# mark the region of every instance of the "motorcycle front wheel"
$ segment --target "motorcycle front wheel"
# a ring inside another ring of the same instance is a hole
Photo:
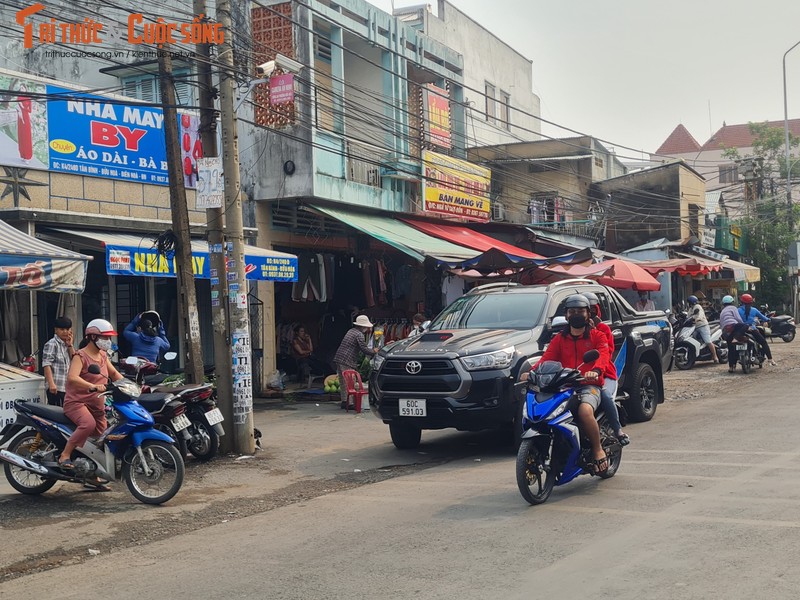
[[[10,485],[20,493],[30,495],[37,495],[46,492],[55,485],[56,480],[44,478],[37,474],[7,462],[3,464],[5,475]],[[32,431],[24,431],[13,440],[8,447],[8,451],[33,461],[31,447],[36,445],[36,433]],[[39,444],[45,444],[41,440]]]
[[[142,445],[143,462],[139,453],[135,451],[130,455],[130,460],[125,462],[123,468],[123,477],[130,492],[139,501],[148,504],[160,504],[169,500],[176,495],[183,483],[185,471],[184,462],[179,452],[174,445],[156,440],[147,440]]]
[[[187,444],[189,452],[199,460],[206,461],[210,460],[217,455],[220,441],[216,432],[213,428],[208,426],[204,419],[192,419],[189,431],[193,438]]]
[[[674,353],[674,361],[677,368],[681,370],[688,370],[692,368],[695,362],[695,358],[694,351],[685,345],[682,345],[675,348]]]
[[[548,499],[553,489],[555,481],[555,475],[545,464],[545,457],[530,437],[522,440],[517,454],[516,467],[516,477],[519,490],[524,499],[532,505],[542,504]]]

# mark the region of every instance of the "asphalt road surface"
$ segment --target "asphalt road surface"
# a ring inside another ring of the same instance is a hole
[[[529,508],[516,489],[513,457],[494,434],[425,433],[419,452],[393,450],[384,426],[374,419],[347,415],[330,405],[307,404],[257,413],[256,423],[267,433],[265,463],[227,459],[208,465],[190,465],[187,489],[165,508],[138,507],[122,489],[108,494],[83,494],[63,485],[35,500],[0,494],[0,597],[13,599],[246,598],[290,599],[355,598],[549,598],[682,599],[797,598],[800,521],[800,450],[797,445],[800,374],[797,343],[773,345],[780,367],[729,376],[724,366],[700,365],[692,371],[668,375],[668,398],[651,422],[628,427],[633,443],[625,449],[619,474],[607,481],[584,477],[554,492],[547,504]]]

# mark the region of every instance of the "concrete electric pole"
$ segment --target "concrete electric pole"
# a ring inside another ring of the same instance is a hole
[[[177,239],[175,250],[175,266],[177,282],[178,314],[182,317],[187,344],[187,358],[185,369],[187,379],[193,383],[203,383],[204,373],[200,342],[200,331],[193,268],[188,210],[184,178],[181,168],[181,156],[176,105],[176,98],[169,45],[163,45],[158,50],[158,56],[161,97],[164,119],[171,210],[173,231]]]
[[[243,221],[239,166],[237,120],[234,108],[235,80],[234,70],[232,21],[230,0],[217,0],[217,18],[224,32],[224,40],[220,47],[218,59],[220,66],[220,105],[222,132],[222,147],[224,182],[224,207],[226,220],[225,235],[226,240],[225,253],[227,269],[228,297],[233,372],[233,444],[236,452],[244,454],[255,453],[255,441],[253,433],[252,390],[252,359],[248,304],[248,286],[245,275]]]
[[[234,422],[232,364],[227,307],[228,294],[223,230],[225,216],[222,208],[210,208],[206,210],[207,220],[207,238],[209,246],[209,261],[211,272],[211,297],[212,327],[218,404],[223,414],[229,433]],[[196,44],[200,116],[200,134],[204,157],[217,157],[217,112],[214,107],[213,81],[211,67],[211,53],[209,44]],[[234,452],[234,435],[221,437],[220,443],[222,452]],[[194,0],[194,15],[207,15],[205,0]]]

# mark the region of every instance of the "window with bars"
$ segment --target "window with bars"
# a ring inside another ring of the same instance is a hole
[[[719,183],[734,183],[738,182],[738,166],[735,164],[730,164],[726,165],[719,165]]]
[[[160,80],[157,73],[145,73],[145,74],[121,78],[122,88],[122,94],[149,103],[161,103]],[[191,69],[176,69],[173,74],[175,81],[176,100],[179,106],[191,106],[195,105],[194,96],[194,82],[191,78]]]

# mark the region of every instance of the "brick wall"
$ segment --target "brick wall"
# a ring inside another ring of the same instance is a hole
[[[296,57],[294,42],[294,25],[292,21],[292,7],[290,1],[268,7],[259,7],[252,9],[251,14],[255,58],[253,68],[257,65],[274,59],[278,53],[293,59]],[[255,114],[255,123],[263,127],[280,128],[294,123],[295,115],[295,102],[270,106],[269,85],[265,84],[257,86],[254,92]],[[279,68],[275,70],[274,75],[282,74]]]

